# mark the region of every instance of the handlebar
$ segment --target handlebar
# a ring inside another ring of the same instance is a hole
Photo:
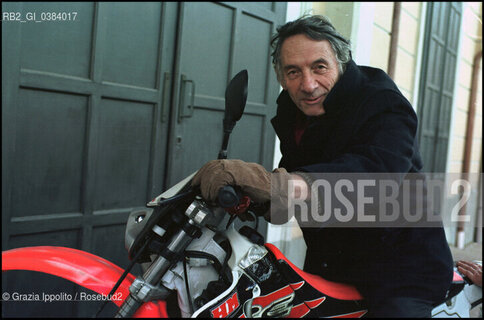
[[[218,202],[221,208],[230,208],[238,205],[241,198],[241,193],[235,190],[232,186],[228,185],[219,189],[218,198]]]

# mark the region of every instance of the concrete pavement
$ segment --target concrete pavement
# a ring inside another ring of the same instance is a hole
[[[466,245],[464,249],[459,249],[453,246],[450,246],[451,251],[454,258],[454,261],[462,260],[466,260],[470,261],[477,260],[482,261],[482,243],[471,243],[467,245]]]

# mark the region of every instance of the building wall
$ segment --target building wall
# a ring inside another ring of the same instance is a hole
[[[389,58],[394,2],[386,2],[361,3],[353,2],[314,2],[313,7],[313,13],[327,15],[335,27],[341,34],[351,40],[354,52],[363,51],[368,55],[369,59],[362,59],[361,54],[355,58],[357,63],[369,65],[387,71]],[[400,32],[397,54],[397,60],[394,80],[408,100],[413,102],[419,53],[420,25],[423,5],[419,2],[403,2],[400,20],[400,28],[406,32]],[[371,33],[361,32],[361,28],[369,29]]]
[[[412,102],[416,101],[415,91],[417,88],[418,79],[417,68],[419,61],[419,42],[422,35],[420,31],[421,30],[423,6],[421,2],[402,2],[400,17],[400,27],[397,55],[396,60],[395,81],[402,92],[407,99]],[[414,108],[418,108],[417,104],[413,102]]]
[[[482,227],[482,219],[478,222],[478,214],[482,215],[481,206],[482,191],[479,187],[480,183],[482,166],[482,30],[482,2],[463,2],[463,22],[461,27],[460,46],[456,71],[457,73],[455,90],[456,94],[452,116],[447,167],[447,173],[463,173],[465,145],[467,139],[466,133],[471,95],[472,77],[476,54],[481,56],[476,96],[475,115],[472,142],[469,182],[471,183],[471,192],[470,197],[466,204],[466,215],[470,216],[470,223],[464,223],[464,232],[460,237],[455,233],[456,226],[446,229],[447,236],[449,243],[462,247],[469,243],[476,241],[475,236],[478,229]]]
[[[351,38],[352,33],[353,19],[354,14],[355,10],[355,2],[313,2],[312,8],[314,14],[321,14],[327,16],[338,32],[342,35],[347,38]]]
[[[391,33],[393,10],[393,2],[379,2],[375,4],[375,9],[374,20],[372,26],[373,42],[370,48],[371,53],[370,58],[370,66],[382,69],[387,73],[388,67],[389,55],[390,49]]]
[[[481,24],[480,20],[482,16],[482,4],[477,2],[465,2],[463,8],[463,21],[461,39],[460,58],[458,62],[457,72],[456,99],[451,130],[450,152],[447,172],[462,172],[464,149],[466,134],[467,121],[471,92],[472,74],[474,58],[477,53],[482,50],[482,41]],[[477,98],[476,113],[474,124],[472,151],[470,172],[478,173],[480,169],[482,138],[482,67],[481,67]]]

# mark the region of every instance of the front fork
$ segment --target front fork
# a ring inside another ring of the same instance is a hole
[[[181,256],[184,251],[194,238],[200,237],[201,233],[201,229],[209,220],[213,218],[213,213],[200,202],[196,200],[190,204],[185,213],[189,217],[188,221],[176,235],[174,235],[170,243],[156,259],[145,272],[142,277],[138,277],[129,288],[130,294],[118,311],[115,317],[120,318],[132,317],[133,315],[143,303],[155,300],[165,300],[172,290],[163,286],[160,282],[162,278],[171,266],[178,262]]]

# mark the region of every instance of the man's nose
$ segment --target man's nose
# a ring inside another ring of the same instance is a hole
[[[318,84],[314,76],[311,72],[304,72],[303,75],[301,86],[301,90],[304,92],[308,93],[312,93],[318,86]]]

